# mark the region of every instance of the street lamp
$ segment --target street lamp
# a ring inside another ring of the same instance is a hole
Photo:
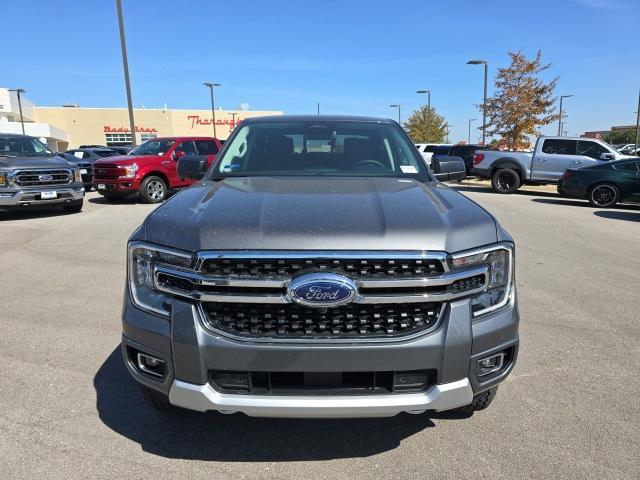
[[[237,114],[237,112],[231,112],[232,118],[232,128],[235,128],[235,117]]]
[[[11,89],[8,91],[12,92],[16,92],[17,94],[18,103],[19,107],[20,118],[22,130],[23,135],[25,135],[25,131],[24,122],[21,103],[21,94],[26,92],[27,91],[21,88],[16,88],[18,89]]]
[[[487,97],[487,92],[488,70],[488,64],[486,60],[469,60],[466,64],[473,65],[484,65],[484,86],[483,109],[482,132],[482,141],[483,145],[486,145],[486,119]]]
[[[562,108],[563,102],[563,98],[569,98],[575,96],[571,94],[572,95],[561,95],[560,98],[559,110],[558,131],[558,136],[562,136],[562,124],[563,106]]]
[[[472,122],[478,120],[475,118],[473,118],[468,120],[468,144],[471,144],[471,124]]]
[[[636,113],[636,128],[635,143],[634,150],[636,155],[638,154],[637,150],[638,150],[640,139],[640,91],[639,89],[638,102],[638,107]]]
[[[131,91],[129,75],[124,26],[121,0],[116,0],[119,27],[124,73],[128,107],[132,146],[136,146],[136,140],[134,120]]]
[[[431,95],[430,90],[417,90],[416,93],[421,94],[427,94],[428,103],[427,104],[428,108],[427,113],[427,137],[425,140],[427,143],[430,139],[430,135],[431,117]]]
[[[216,131],[215,107],[213,89],[222,85],[219,83],[215,83],[205,82],[202,84],[210,89],[211,106],[213,127],[214,137],[215,138],[217,138]]]
[[[400,125],[401,121],[401,106],[398,104],[393,104],[389,106],[392,108],[397,108],[398,110],[398,122]]]

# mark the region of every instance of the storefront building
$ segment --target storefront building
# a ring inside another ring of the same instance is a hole
[[[45,141],[53,150],[62,151],[86,145],[124,146],[133,143],[127,108],[86,108],[77,106],[45,107],[37,106],[21,95],[21,103],[26,134],[35,136]],[[135,108],[134,113],[136,144],[152,138],[170,136],[214,136],[214,123],[211,109],[157,109]],[[224,110],[220,109],[215,111],[215,132],[218,139],[225,140],[242,120],[251,117],[270,115],[281,115],[283,111],[274,111]],[[0,87],[0,133],[23,133],[16,93]]]

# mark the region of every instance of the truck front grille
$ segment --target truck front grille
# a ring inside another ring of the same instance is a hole
[[[387,276],[398,277],[424,276],[437,275],[443,273],[444,269],[441,261],[436,259],[409,258],[405,259],[399,258],[307,258],[301,257],[296,258],[213,258],[204,260],[202,266],[202,272],[208,275],[231,277],[241,277],[245,276],[254,277],[271,277],[290,276],[303,271],[328,271],[337,272],[356,277],[383,277]]]
[[[295,304],[247,304],[207,303],[203,304],[205,319],[210,328],[238,336],[246,337],[292,339],[352,338],[356,337],[367,338],[405,336],[432,328],[437,322],[442,304],[434,302],[426,303],[383,305],[377,304],[365,305],[351,304],[327,309],[309,308]]]
[[[116,179],[122,176],[126,175],[126,170],[122,167],[115,164],[101,163],[96,162],[93,166],[93,171],[94,179],[102,179],[109,180]]]
[[[60,185],[68,185],[72,179],[72,175],[70,170],[57,169],[55,170],[23,170],[16,172],[14,179],[15,184],[22,187],[44,187]]]

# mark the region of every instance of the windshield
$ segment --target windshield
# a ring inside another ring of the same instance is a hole
[[[172,139],[159,140],[153,139],[155,140],[149,140],[143,143],[129,152],[130,155],[164,155],[171,147],[176,141]]]
[[[19,137],[7,138],[0,138],[0,156],[37,156],[52,155],[52,152],[38,139],[31,137]]]
[[[214,170],[214,176],[261,175],[277,176],[292,175],[366,176],[390,176],[399,177],[418,176],[422,179],[427,178],[426,169],[413,144],[397,125],[390,123],[347,121],[320,121],[258,122],[242,125],[228,142]]]

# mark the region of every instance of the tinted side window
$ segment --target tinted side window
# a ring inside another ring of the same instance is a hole
[[[553,154],[576,155],[576,140],[547,139],[545,140],[542,148],[542,153]]]
[[[185,153],[187,155],[196,155],[197,153],[194,143],[191,141],[185,141],[176,147],[176,151],[181,151]]]
[[[218,149],[216,143],[210,140],[196,140],[195,142],[199,155],[214,155],[218,153]]]
[[[425,147],[425,152],[434,152],[436,150],[436,146],[432,145],[429,145]]]
[[[577,154],[580,155],[588,156],[595,159],[599,159],[602,153],[609,153],[609,151],[603,146],[597,143],[588,141],[578,141]]]

